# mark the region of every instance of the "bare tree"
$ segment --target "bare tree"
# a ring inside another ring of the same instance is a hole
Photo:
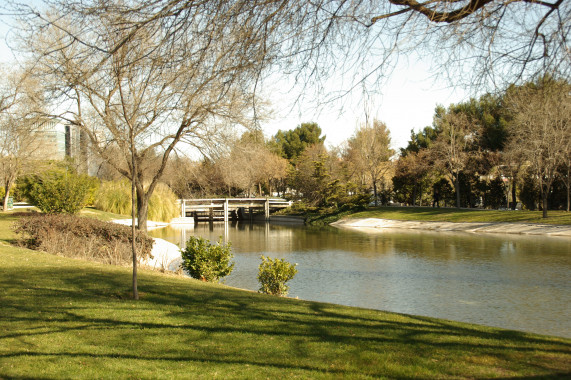
[[[512,87],[506,95],[507,103],[514,115],[514,120],[511,126],[511,138],[509,149],[517,151],[525,164],[529,166],[540,190],[542,200],[543,218],[548,217],[548,198],[553,182],[558,176],[558,168],[565,164],[571,154],[570,150],[571,128],[571,85],[564,81],[559,81],[547,76],[535,82],[519,87]]]
[[[517,205],[517,184],[525,166],[525,162],[522,156],[521,151],[516,145],[508,141],[508,143],[501,155],[497,166],[500,174],[509,179],[509,188],[511,188],[512,209],[515,210]],[[505,198],[509,199],[508,193]]]
[[[55,7],[82,30],[94,30],[90,20],[94,15],[104,12],[120,15],[122,36],[112,45],[102,46],[97,39],[91,39],[69,30],[62,22],[17,1],[9,1],[11,12],[41,19],[45,23],[55,23],[58,28],[65,30],[80,43],[113,54],[142,30],[160,28],[165,32],[160,45],[175,49],[189,32],[218,28],[227,33],[239,24],[249,45],[252,41],[257,49],[258,64],[280,63],[279,69],[265,74],[293,74],[296,83],[301,83],[304,89],[313,86],[320,102],[337,98],[364,84],[366,88],[377,86],[399,63],[399,57],[414,51],[415,55],[433,63],[436,73],[449,76],[454,84],[468,85],[473,88],[490,87],[504,89],[506,84],[526,81],[547,71],[568,77],[571,62],[569,42],[571,3],[561,0],[436,0],[420,2],[415,0],[325,0],[303,1],[271,0],[167,0],[119,2],[60,0],[44,0],[44,3]],[[332,77],[337,89],[326,94],[321,91]],[[259,70],[255,78],[263,78]]]
[[[235,143],[227,156],[223,157],[217,161],[223,175],[225,181],[229,188],[233,187],[241,189],[250,196],[255,186],[257,186],[258,194],[262,195],[262,185],[266,185],[271,196],[271,183],[286,177],[288,164],[287,160],[280,157],[270,151],[263,139],[257,140],[253,140],[244,135],[240,140]]]
[[[260,147],[248,144],[236,144],[232,149],[228,156],[220,158],[217,162],[228,189],[235,188],[239,189],[245,192],[247,197],[251,196],[255,184],[259,178],[260,167],[264,163],[259,160]]]
[[[289,166],[290,166],[289,161],[273,153],[268,149],[264,153],[262,159],[264,163],[262,170],[262,177],[264,178],[268,188],[269,195],[272,196],[274,189],[279,189],[280,184],[287,178]]]
[[[460,174],[467,166],[471,156],[469,152],[477,134],[473,132],[479,127],[471,121],[465,113],[449,111],[440,119],[435,122],[439,125],[440,132],[436,140],[429,148],[434,155],[436,164],[440,166],[449,177],[454,186],[456,194],[456,207],[461,207],[460,194]]]
[[[131,180],[133,189],[133,229],[137,215],[139,229],[146,230],[148,201],[163,173],[170,155],[178,143],[186,142],[203,152],[215,149],[221,144],[228,128],[236,124],[245,125],[252,114],[252,87],[263,60],[264,41],[256,35],[251,24],[263,16],[243,11],[223,2],[195,4],[183,32],[173,37],[171,29],[165,27],[163,18],[140,23],[141,12],[127,12],[121,2],[108,2],[88,12],[83,8],[75,9],[74,3],[60,2],[61,8],[42,16],[48,23],[37,24],[32,19],[28,29],[35,35],[25,39],[36,58],[36,72],[44,82],[54,102],[59,101],[58,115],[81,128],[89,137],[92,148],[121,174]],[[137,258],[133,249],[133,293],[137,299],[136,275]],[[211,11],[219,18],[212,20]]]
[[[560,0],[545,1],[531,0],[462,0],[458,1],[442,0],[419,2],[415,0],[390,0],[380,2],[386,5],[372,17],[370,25],[398,17],[398,21],[411,27],[404,30],[403,38],[408,38],[415,33],[426,47],[433,47],[425,53],[432,54],[435,48],[445,64],[442,68],[450,73],[456,73],[453,78],[457,81],[464,79],[467,84],[494,84],[502,88],[507,84],[542,75],[546,70],[563,75],[568,74],[570,66],[569,45],[569,23],[571,19],[570,3]],[[471,67],[468,72],[464,67]]]
[[[37,116],[42,103],[37,84],[30,81],[24,73],[12,72],[2,74],[3,83],[0,89],[0,174],[4,187],[3,208],[6,212],[11,189],[18,177],[37,165],[32,165],[33,161],[38,158],[42,144],[40,131],[41,123]]]
[[[390,147],[391,140],[390,136],[390,132],[385,123],[375,119],[370,126],[365,124],[358,128],[353,137],[348,140],[348,147],[346,153],[346,158],[352,165],[356,173],[366,179],[371,186],[373,190],[375,206],[377,206],[378,198],[378,184],[391,167],[391,163],[390,158],[396,153]]]

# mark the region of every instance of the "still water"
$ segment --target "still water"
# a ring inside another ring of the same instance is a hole
[[[571,337],[571,239],[560,237],[480,234],[380,229],[374,234],[345,229],[239,223],[224,227],[223,223],[200,223],[189,229],[174,229],[170,227],[152,231],[152,235],[180,245],[192,234],[216,241],[221,236],[232,243],[235,265],[234,271],[224,282],[231,286],[253,290],[258,290],[257,273],[261,255],[282,258],[297,265],[298,273],[290,283],[289,297],[441,318],[552,335]]]

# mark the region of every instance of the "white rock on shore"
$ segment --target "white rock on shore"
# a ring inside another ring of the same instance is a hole
[[[165,240],[158,238],[154,238],[155,244],[154,242],[153,248],[151,254],[153,258],[147,260],[142,264],[159,269],[163,269],[168,270],[173,262],[181,260],[181,255],[180,248],[176,245]]]
[[[142,264],[155,268],[168,270],[175,261],[181,260],[180,248],[176,245],[160,238],[154,238],[154,244],[151,252],[152,258],[142,262]],[[148,220],[147,225],[149,229],[160,228],[167,226],[169,223],[149,221]],[[131,226],[131,219],[116,219],[111,222],[124,225]]]

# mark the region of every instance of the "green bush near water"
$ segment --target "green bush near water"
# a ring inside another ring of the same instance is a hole
[[[234,263],[229,263],[233,256],[231,252],[231,243],[224,244],[221,237],[216,244],[212,244],[209,240],[203,238],[191,237],[186,243],[186,248],[181,251],[182,260],[181,267],[193,278],[211,282],[218,282],[220,278],[224,277],[230,274],[234,267]]]
[[[261,283],[260,292],[268,294],[283,296],[287,295],[289,288],[285,283],[293,278],[297,272],[296,265],[298,264],[292,264],[282,259],[272,259],[261,255],[262,262],[259,267],[258,280]]]
[[[101,185],[96,195],[94,206],[100,210],[125,215],[131,215],[131,183],[126,181],[105,182]],[[155,189],[149,201],[148,220],[169,222],[180,214],[179,208],[176,202],[177,198],[173,191],[165,184],[159,183]]]
[[[98,185],[97,179],[88,175],[78,174],[72,170],[63,168],[56,168],[22,178],[21,183],[21,188],[25,196],[30,202],[44,213],[53,214],[61,213],[76,214],[83,208],[93,200],[93,194],[97,191]]]

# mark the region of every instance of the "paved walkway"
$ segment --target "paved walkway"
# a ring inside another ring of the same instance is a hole
[[[480,233],[502,233],[532,235],[542,235],[571,237],[571,225],[565,225],[534,224],[530,223],[464,223],[442,222],[410,221],[404,221],[372,218],[360,219],[347,218],[330,224],[335,227],[350,228],[357,228],[361,230],[387,228],[416,229],[438,231],[467,232]]]

